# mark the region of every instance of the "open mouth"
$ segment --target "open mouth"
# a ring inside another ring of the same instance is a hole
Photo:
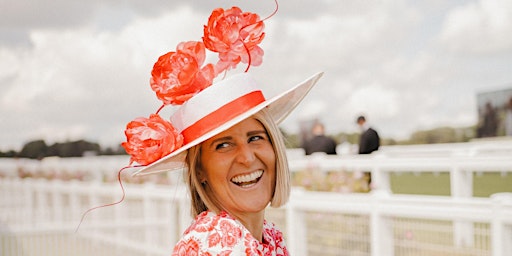
[[[235,185],[242,187],[247,187],[252,185],[258,182],[261,178],[263,174],[263,172],[262,170],[258,170],[249,174],[241,175],[233,177],[231,180]]]

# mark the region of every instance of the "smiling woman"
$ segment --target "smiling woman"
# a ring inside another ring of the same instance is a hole
[[[280,230],[265,221],[265,209],[269,204],[274,207],[282,206],[287,202],[290,190],[288,164],[282,135],[277,125],[299,103],[320,77],[320,73],[287,91],[267,101],[262,95],[261,101],[243,101],[239,100],[261,90],[247,74],[239,74],[212,85],[189,100],[171,117],[172,123],[179,126],[177,130],[185,143],[174,151],[138,171],[135,175],[140,175],[186,168],[186,179],[191,196],[192,214],[195,220],[175,247],[173,255],[193,255],[209,252],[235,253],[233,255],[252,255],[251,253],[270,253],[270,255],[288,255]],[[251,88],[248,93],[235,94],[234,88]],[[203,124],[195,128],[199,133],[185,131],[196,124]],[[223,107],[236,106],[227,114],[223,114]],[[216,101],[220,102],[216,108],[209,106]],[[199,116],[199,120],[191,122],[186,121]],[[213,116],[218,117],[209,122],[203,122]],[[241,109],[238,114],[231,114]]]
[[[175,246],[173,255],[289,255],[281,232],[271,223],[265,221],[265,210],[268,205],[279,207],[286,203],[290,194],[289,173],[284,142],[278,124],[290,113],[312,88],[323,73],[319,73],[271,99],[265,99],[262,87],[247,73],[250,67],[262,63],[263,50],[257,45],[264,39],[263,22],[257,14],[242,12],[237,6],[227,10],[219,9],[214,10],[204,30],[203,42],[188,41],[179,44],[175,51],[162,55],[155,64],[152,72],[151,87],[163,104],[159,110],[148,118],[138,118],[128,124],[125,133],[128,139],[122,145],[131,156],[131,162],[144,166],[134,175],[145,175],[158,172],[186,169],[186,181],[190,190],[193,222]],[[213,83],[214,77],[236,67],[239,62],[247,63],[246,72]],[[180,106],[172,116],[170,122],[160,117],[159,111],[168,104]],[[205,48],[219,53],[219,61],[215,64],[205,63]]]

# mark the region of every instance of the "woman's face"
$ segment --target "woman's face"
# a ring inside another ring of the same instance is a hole
[[[235,215],[251,212],[258,212],[264,209],[270,201],[274,193],[276,172],[276,157],[268,135],[262,124],[254,118],[248,118],[229,129],[209,139],[201,144],[201,168],[199,177],[206,180],[208,186],[213,193],[212,199],[218,203],[221,210],[225,210]]]

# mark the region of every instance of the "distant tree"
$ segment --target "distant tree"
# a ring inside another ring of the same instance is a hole
[[[409,144],[425,144],[444,143],[465,142],[469,141],[472,137],[473,133],[472,134],[473,127],[462,128],[442,127],[433,129],[414,132],[410,137]]]
[[[0,157],[20,157],[36,159],[41,159],[47,156],[72,157],[79,157],[84,155],[84,153],[96,155],[127,155],[124,149],[119,143],[117,147],[109,147],[102,149],[98,143],[91,142],[84,140],[80,140],[61,143],[55,143],[48,147],[44,140],[35,140],[25,144],[20,152],[12,150],[5,152],[0,152]],[[381,145],[425,144],[439,143],[466,142],[474,138],[476,133],[476,125],[472,126],[459,128],[445,127],[441,127],[429,130],[417,131],[412,134],[408,140],[403,140],[397,141],[393,139],[385,138],[381,138]],[[345,133],[341,132],[332,137],[339,143],[347,142],[351,144],[358,144],[360,133]],[[300,136],[297,134],[291,134],[281,128],[285,143],[287,148],[296,148],[300,147]]]
[[[396,139],[385,138],[381,138],[381,145],[396,145],[400,143],[395,140]]]
[[[127,154],[124,148],[119,144],[117,147],[106,147],[106,148],[101,150],[99,154],[102,155],[125,155]]]
[[[52,145],[48,148],[48,156],[72,157],[78,157],[82,156],[86,152],[93,152],[100,155],[101,149],[98,143],[89,142],[84,140],[79,140],[77,141],[68,142],[62,143],[56,143]]]
[[[341,132],[343,133],[338,133],[338,134],[334,136],[335,140],[339,143],[342,143],[347,142],[351,144],[357,144],[359,140],[360,134],[358,133],[345,133]]]
[[[17,152],[13,150],[11,150],[4,152],[0,152],[0,157],[5,157],[10,158],[15,157],[19,154]]]
[[[110,147],[108,147],[106,148],[101,150],[100,155],[116,155],[116,154],[115,150]]]
[[[40,159],[45,158],[48,147],[45,142],[44,140],[36,140],[26,143],[18,155],[18,156],[24,158]]]

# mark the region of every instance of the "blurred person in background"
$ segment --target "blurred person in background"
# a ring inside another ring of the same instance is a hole
[[[325,135],[325,128],[323,124],[319,122],[315,122],[311,130],[313,137],[303,143],[302,147],[305,151],[305,155],[310,155],[316,152],[322,152],[326,154],[332,155],[336,155],[336,148],[337,144],[335,140]]]
[[[505,106],[505,135],[508,136],[512,136],[512,97],[510,97],[509,100]]]
[[[482,116],[483,120],[481,125],[478,130],[478,137],[494,137],[497,135],[498,121],[497,114],[495,109],[491,103],[492,102],[486,102],[483,112]]]
[[[379,149],[380,145],[380,139],[379,135],[376,130],[372,128],[367,124],[365,116],[359,116],[356,121],[360,129],[361,133],[359,141],[359,146],[358,153],[361,154],[370,154],[375,151]]]
[[[367,123],[365,116],[361,115],[355,120],[360,129],[361,133],[359,141],[359,145],[358,154],[370,154],[375,151],[379,149],[380,145],[380,138],[377,131],[370,127]],[[365,176],[367,176],[368,182],[368,187],[370,190],[372,181],[371,172],[365,172]]]

